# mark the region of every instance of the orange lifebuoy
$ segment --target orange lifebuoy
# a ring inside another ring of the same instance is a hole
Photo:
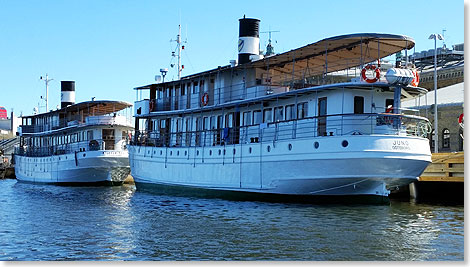
[[[368,83],[373,83],[377,82],[380,78],[380,70],[377,66],[370,64],[368,65],[362,69],[361,73],[362,79]],[[368,78],[366,75],[367,70],[371,70],[375,72],[375,77],[373,78]]]
[[[461,113],[458,120],[459,124],[463,122],[464,116],[463,112],[462,115]]]
[[[206,91],[206,93],[204,93],[201,99],[201,102],[203,106],[206,106],[208,104],[209,100],[209,95]]]
[[[413,71],[414,78],[413,79],[411,83],[412,86],[417,87],[419,84],[420,77],[418,71],[414,70],[416,71]]]

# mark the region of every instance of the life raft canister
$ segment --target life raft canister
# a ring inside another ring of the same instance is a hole
[[[209,100],[209,95],[207,92],[203,94],[201,100],[202,105],[205,106],[208,104]]]
[[[377,82],[380,78],[380,70],[376,65],[370,64],[369,64],[362,69],[361,73],[362,79],[368,83],[373,83]],[[374,78],[370,78],[366,76],[366,74],[367,70],[371,70],[375,72],[375,76]]]

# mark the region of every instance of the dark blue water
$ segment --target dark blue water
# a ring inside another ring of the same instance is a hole
[[[359,261],[366,260],[399,261],[442,260],[464,261],[464,206],[441,206],[392,201],[391,205],[323,205],[270,203],[170,196],[140,192],[132,186],[108,187],[67,187],[19,183],[15,180],[0,180],[0,260],[6,261],[11,260],[318,260],[325,261],[338,260]]]

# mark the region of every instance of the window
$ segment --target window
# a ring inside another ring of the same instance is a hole
[[[435,145],[434,139],[435,141],[435,132],[436,131],[432,130],[431,135],[429,139],[430,139],[430,147],[433,152],[434,150],[434,146],[435,148],[434,143]]]
[[[198,82],[194,82],[193,85],[193,94],[195,94],[199,93],[199,87]]]
[[[284,108],[281,106],[279,107],[275,107],[274,110],[274,122],[283,121],[284,119],[284,115],[283,117],[284,113],[283,112]]]
[[[253,112],[253,124],[260,124],[262,121],[262,115],[260,110],[256,110],[254,111]]]
[[[305,102],[297,104],[297,117],[298,119],[302,119],[308,117],[308,102]]]
[[[209,127],[209,117],[204,117],[203,120],[203,130],[207,130],[211,129]]]
[[[443,137],[442,147],[445,148],[450,148],[450,131],[446,128],[445,128],[442,133]]]
[[[225,115],[225,127],[233,127],[233,113],[229,113]]]
[[[389,106],[392,106],[393,108],[394,103],[394,99],[386,99],[385,104],[384,112],[385,111],[386,111]]]
[[[294,105],[287,105],[285,108],[285,114],[286,118],[284,119],[288,120],[292,120],[295,119],[295,114],[293,109],[294,107]]]
[[[272,118],[272,109],[270,108],[268,109],[264,109],[263,112],[263,122],[265,123],[269,123],[273,121]]]
[[[355,96],[354,99],[354,114],[363,114],[364,112],[364,97],[360,96]]]
[[[186,84],[182,84],[181,89],[181,96],[184,96],[186,92]]]
[[[245,112],[243,112],[243,119],[242,124],[243,126],[247,126],[251,125],[251,112],[249,111]]]

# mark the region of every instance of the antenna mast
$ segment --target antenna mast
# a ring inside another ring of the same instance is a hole
[[[43,76],[40,76],[40,80],[44,80],[46,87],[46,93],[45,97],[46,107],[46,114],[49,110],[48,105],[48,86],[49,82],[53,80],[48,78],[48,74],[46,73],[45,79]]]
[[[184,68],[184,65],[181,65],[181,53],[184,48],[183,44],[182,46],[183,41],[181,41],[181,24],[179,24],[179,28],[178,33],[176,40],[172,40],[170,41],[175,41],[177,44],[177,56],[176,54],[175,56],[175,52],[172,52],[172,56],[174,57],[176,56],[177,58],[178,64],[177,62],[177,67],[178,79],[181,79],[181,73]],[[171,67],[174,67],[174,64],[171,64]],[[184,42],[186,42],[185,40]]]

